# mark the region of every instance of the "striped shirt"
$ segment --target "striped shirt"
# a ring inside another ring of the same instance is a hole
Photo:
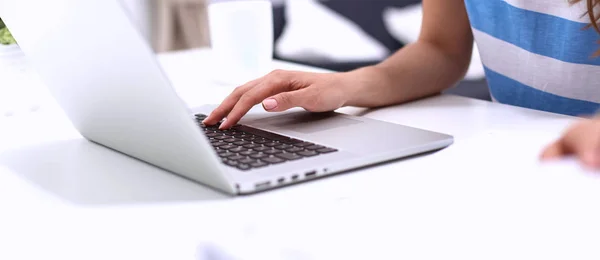
[[[577,116],[585,116],[593,114],[600,109],[600,58],[591,57],[600,47],[597,43],[600,37],[593,29],[583,29],[591,22],[586,14],[587,10],[585,0],[575,5],[570,5],[567,0],[465,0],[466,6],[476,43],[479,49],[492,97],[497,102],[556,113]]]

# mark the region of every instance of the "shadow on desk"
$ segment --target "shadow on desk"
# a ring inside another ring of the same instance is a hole
[[[31,184],[54,196],[69,203],[87,206],[98,206],[132,204],[145,204],[221,200],[230,198],[224,194],[197,183],[175,175],[130,157],[121,154],[83,139],[75,139],[14,150],[0,154],[0,163]]]

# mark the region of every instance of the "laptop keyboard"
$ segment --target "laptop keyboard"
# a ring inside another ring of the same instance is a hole
[[[207,116],[199,113],[196,118],[199,125],[204,131],[218,155],[224,164],[245,171],[282,163],[299,160],[306,158],[337,152],[338,150],[333,148],[284,136],[243,125],[237,125],[227,130],[218,130],[219,124],[212,126],[207,126],[201,123]]]

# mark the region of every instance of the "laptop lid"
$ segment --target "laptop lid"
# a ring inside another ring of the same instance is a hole
[[[152,50],[130,19],[121,0],[0,0],[0,15],[15,37],[21,48],[61,107],[81,134],[90,140],[168,170],[228,192],[233,193],[233,183],[209,143],[194,121],[191,113],[170,86],[170,82],[161,69]]]

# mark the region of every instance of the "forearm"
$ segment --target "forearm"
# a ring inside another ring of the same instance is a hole
[[[377,107],[403,103],[437,94],[444,90],[453,86],[465,76],[470,60],[470,52],[466,55],[451,55],[431,44],[424,42],[419,42],[406,46],[383,62],[377,65],[359,69],[349,73],[356,73],[356,80],[364,81],[359,84],[353,84],[356,89],[349,89],[349,100],[345,105],[363,107]]]

